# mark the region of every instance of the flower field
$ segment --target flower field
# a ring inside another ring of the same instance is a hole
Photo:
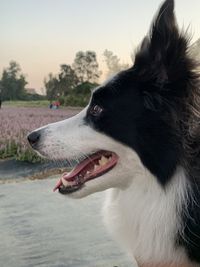
[[[40,107],[36,108],[3,106],[0,110],[0,159],[3,159],[13,157],[18,160],[24,161],[35,162],[40,161],[40,158],[33,152],[29,146],[26,138],[27,134],[33,130],[46,124],[54,122],[65,119],[74,115],[79,111],[76,109],[71,109],[65,108],[57,110],[51,110],[47,108]]]

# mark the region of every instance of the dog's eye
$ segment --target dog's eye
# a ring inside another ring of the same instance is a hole
[[[95,105],[91,107],[89,111],[89,113],[93,116],[98,116],[102,113],[103,109],[103,107],[102,109],[99,105]]]

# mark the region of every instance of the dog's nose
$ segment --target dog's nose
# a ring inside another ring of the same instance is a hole
[[[31,133],[27,136],[27,138],[29,142],[32,147],[36,145],[38,142],[40,138],[40,132],[39,131],[35,131]]]

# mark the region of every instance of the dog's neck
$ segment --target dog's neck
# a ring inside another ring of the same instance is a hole
[[[121,190],[115,189],[111,190],[107,193],[107,197],[104,208],[104,221],[108,227],[109,231],[114,234],[122,246],[124,246],[128,250],[129,254],[136,258],[139,267],[194,267],[187,264],[181,264],[188,262],[188,258],[184,248],[181,247],[175,248],[174,244],[177,232],[181,229],[179,222],[180,220],[176,210],[181,211],[184,204],[185,197],[184,197],[187,192],[187,182],[183,168],[177,168],[177,169],[171,182],[164,192],[154,176],[146,170],[137,173],[137,177],[133,180],[133,184],[129,186],[126,190]],[[162,262],[167,263],[168,264],[159,264]]]

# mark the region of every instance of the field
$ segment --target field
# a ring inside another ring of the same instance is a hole
[[[40,159],[31,149],[28,144],[26,137],[28,133],[37,128],[50,123],[65,119],[72,116],[78,112],[78,109],[70,108],[64,108],[57,110],[49,110],[48,106],[44,107],[30,107],[31,103],[30,103],[29,107],[25,107],[9,105],[4,105],[0,111],[0,159],[3,159],[13,157],[18,160],[24,161],[35,162],[40,161]]]
[[[15,101],[6,101],[2,103],[5,103],[3,104],[7,106],[20,107],[48,107],[50,102],[47,100],[30,101],[22,101],[19,100]]]

